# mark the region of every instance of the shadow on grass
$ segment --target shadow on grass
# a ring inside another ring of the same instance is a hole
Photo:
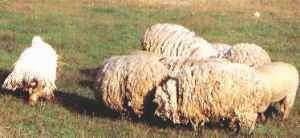
[[[264,115],[266,118],[267,119],[274,120],[272,119],[279,120],[280,120],[281,115],[279,111],[278,107],[275,106],[277,105],[271,105],[271,107],[270,105],[264,113]]]
[[[98,100],[82,96],[76,93],[73,93],[61,91],[56,91],[55,94],[56,99],[55,103],[61,105],[72,112],[76,112],[80,114],[89,116],[94,117],[99,117],[113,119],[113,120],[118,119],[120,120],[123,119],[131,121],[135,123],[142,123],[148,126],[159,128],[168,128],[173,129],[186,130],[190,131],[194,129],[191,124],[183,125],[174,125],[171,121],[163,120],[157,117],[155,117],[154,112],[157,106],[152,102],[154,97],[153,92],[150,92],[146,97],[144,105],[146,110],[144,110],[145,115],[139,118],[131,113],[127,114],[121,114],[114,111],[105,106],[100,100]],[[221,123],[211,122],[213,123],[206,123],[204,127],[199,127],[197,130],[199,136],[206,136],[206,130],[210,130],[220,132],[224,132],[233,136],[237,135],[232,131],[228,129],[228,122],[225,121]],[[87,69],[79,71],[83,74],[86,75],[86,79],[81,81],[81,85],[92,88],[93,81],[99,68],[95,68],[93,69]],[[10,95],[14,96],[18,98],[24,98],[28,97],[28,93],[20,92],[13,92],[1,89],[2,95]],[[265,113],[266,118],[273,118],[277,113],[277,109],[271,106]],[[6,70],[2,71],[0,69],[0,81],[2,85],[2,83],[9,73],[10,72]]]
[[[108,118],[106,117],[112,118],[116,118],[120,115],[119,114],[106,107],[104,104],[99,101],[87,97],[81,96],[75,93],[69,93],[60,91],[56,91],[58,92],[55,92],[56,102],[61,105],[74,112],[80,113],[81,114],[90,116],[103,117]]]
[[[8,70],[0,70],[0,80],[1,86],[8,75],[9,75],[10,71]]]
[[[29,96],[28,93],[25,93],[20,90],[13,91],[2,88],[2,85],[8,75],[9,75],[10,71],[8,70],[0,70],[0,85],[1,83],[0,87],[1,95],[11,95],[18,98],[22,98],[24,99]]]
[[[95,82],[98,70],[101,68],[99,67],[97,68],[93,68],[81,69],[80,72],[84,77],[85,75],[85,79],[81,80],[79,83],[80,86],[87,87],[91,89],[92,90],[94,90],[94,86],[93,86]]]

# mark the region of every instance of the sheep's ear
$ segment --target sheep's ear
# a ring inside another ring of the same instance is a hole
[[[32,40],[32,46],[36,46],[40,45],[44,43],[41,37],[39,36],[34,36]]]

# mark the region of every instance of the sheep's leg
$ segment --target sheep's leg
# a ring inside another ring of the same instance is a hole
[[[287,109],[287,101],[286,96],[284,99],[279,102],[280,106],[280,107],[279,111],[280,109],[279,114],[279,119],[283,119],[285,115],[286,117],[288,113],[286,112],[288,112]]]
[[[54,94],[49,94],[51,95],[46,95],[45,97],[47,101],[53,101],[55,99]]]
[[[238,133],[240,130],[240,123],[238,119],[237,118],[233,118],[235,119],[230,120],[229,124],[229,128],[232,129],[233,132]]]
[[[28,88],[28,92],[30,96],[33,92],[33,89],[32,88]]]
[[[280,107],[281,119],[283,119],[283,120],[287,118],[289,114],[290,110],[292,107],[294,103],[296,95],[296,91],[295,93],[291,93],[284,98],[284,99],[280,101]]]
[[[55,100],[55,97],[53,92],[52,91],[50,92],[43,95],[43,96],[46,100],[51,102]]]
[[[258,117],[257,122],[260,123],[265,123],[267,119],[266,120],[266,115],[265,117],[264,113],[258,113]]]
[[[238,120],[240,121],[239,124],[241,130],[239,130],[243,132],[241,133],[246,133],[251,134],[253,133],[256,125],[256,121],[258,116],[258,114],[254,112],[255,113],[243,113],[240,115]]]
[[[44,93],[42,86],[40,84],[42,83],[38,83],[36,87],[37,88],[32,89],[32,93],[29,98],[29,104],[31,105],[35,105],[39,99],[41,97],[45,94]]]
[[[35,105],[41,96],[43,95],[41,91],[37,91],[35,89],[31,95],[30,94],[29,101],[30,106],[31,105]]]

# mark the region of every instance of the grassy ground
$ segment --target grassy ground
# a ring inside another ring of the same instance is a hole
[[[113,55],[123,54],[139,48],[139,40],[142,33],[148,25],[160,22],[168,22],[181,24],[191,29],[211,42],[222,42],[232,44],[243,42],[255,43],[266,49],[270,54],[273,60],[289,62],[295,65],[300,69],[300,4],[299,0],[259,0],[241,1],[233,0],[229,2],[224,2],[200,0],[173,1],[167,0],[163,2],[156,0],[151,2],[144,0],[100,0],[96,1],[88,0],[81,0],[75,1],[65,0],[40,1],[36,0],[0,0],[0,76],[2,81],[23,49],[29,46],[34,35],[40,35],[57,50],[63,63],[60,69],[57,83],[58,87],[57,102],[53,103],[46,103],[33,107],[28,106],[23,99],[22,95],[12,94],[2,91],[0,95],[0,135],[19,137],[27,137],[36,136],[51,137],[55,136],[66,137],[175,137],[211,136],[215,137],[232,135],[227,130],[218,128],[207,128],[197,131],[192,131],[181,126],[173,126],[147,119],[134,119],[122,117],[103,107],[99,102],[94,99],[93,92],[90,87],[93,75],[90,71],[98,66],[104,59]],[[266,124],[259,124],[254,135],[259,136],[300,136],[300,94],[298,94],[295,105],[288,120],[284,121],[269,120]],[[262,13],[260,19],[253,16],[255,11]]]

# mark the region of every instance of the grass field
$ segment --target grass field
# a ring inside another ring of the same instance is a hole
[[[162,2],[158,0],[151,1],[141,0],[100,0],[96,1],[90,0],[79,0],[75,1],[69,0],[0,0],[0,76],[2,82],[23,49],[29,46],[34,35],[40,35],[56,49],[62,63],[60,68],[57,82],[58,90],[56,94],[58,102],[52,103],[45,103],[32,107],[26,104],[22,94],[10,94],[2,90],[0,97],[0,135],[14,137],[128,137],[182,137],[205,136],[216,137],[233,135],[228,130],[220,128],[205,128],[195,132],[184,126],[175,126],[150,119],[135,119],[128,117],[123,117],[103,107],[94,97],[91,85],[93,74],[92,70],[100,65],[104,59],[113,55],[124,54],[139,48],[141,34],[149,25],[161,22],[177,23],[186,26],[211,42],[220,42],[232,44],[243,42],[257,43],[268,51],[274,61],[282,61],[292,63],[300,70],[300,0],[241,0],[221,1],[213,0],[209,1],[203,0],[166,0]],[[265,124],[259,124],[253,136],[279,136],[284,137],[289,136],[293,137],[300,136],[300,93],[298,93],[295,104],[289,118],[285,121],[268,120]],[[253,17],[254,11],[260,11],[260,18]]]

